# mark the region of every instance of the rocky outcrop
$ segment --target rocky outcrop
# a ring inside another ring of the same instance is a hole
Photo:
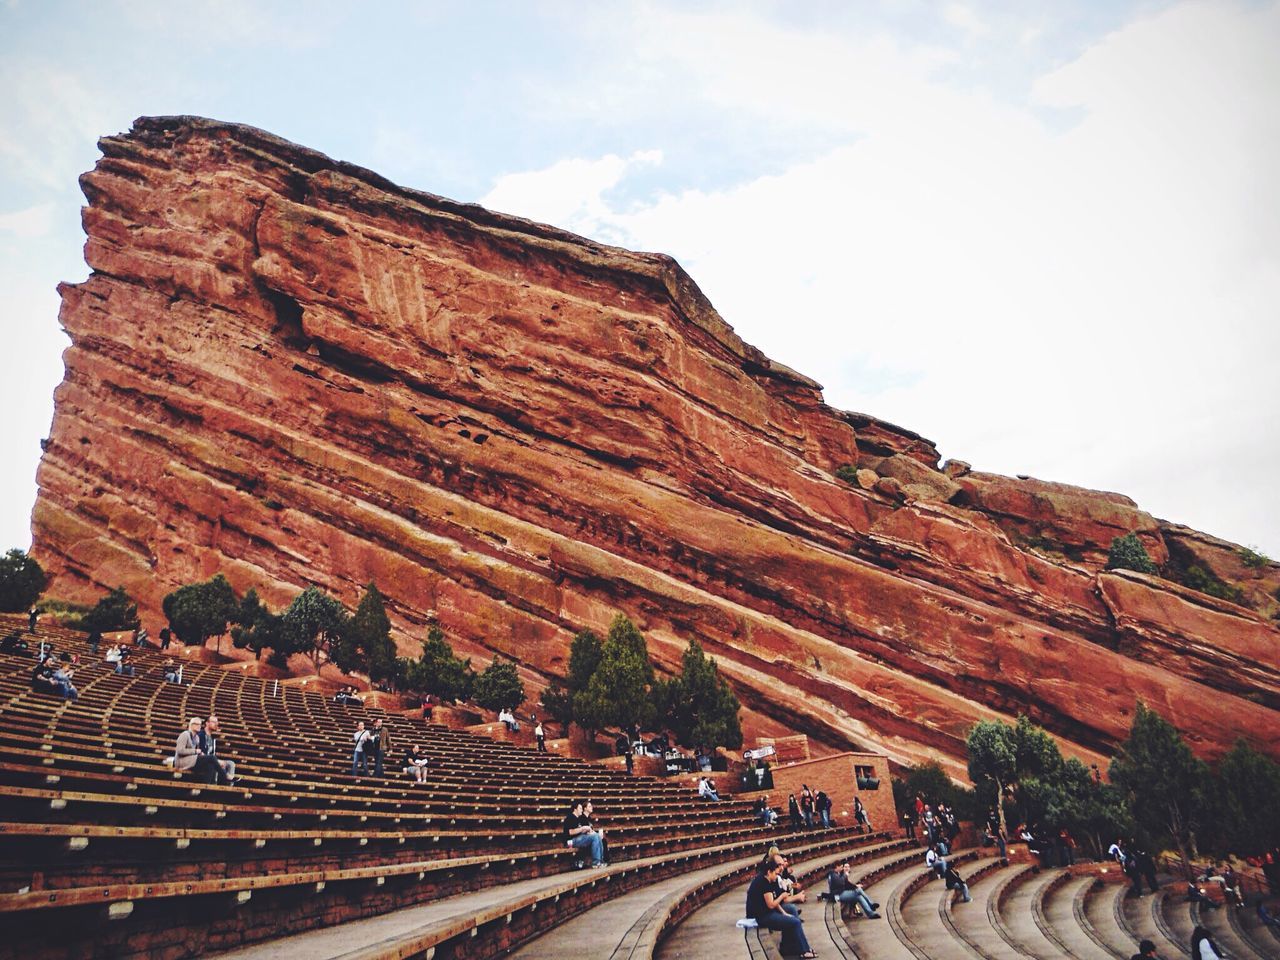
[[[1268,750],[1280,741],[1274,628],[1248,611],[1201,603],[1160,581],[1099,572],[1112,536],[1136,530],[1158,561],[1167,557],[1161,525],[1120,495],[972,472],[958,460],[940,472],[934,445],[905,429],[826,407],[818,385],[742,343],[672,259],[602,246],[562,231],[410,190],[251,128],[189,118],[152,118],[100,143],[104,157],[83,179],[89,280],[62,288],[62,323],[71,337],[33,516],[34,551],[53,577],[53,594],[80,600],[121,582],[153,613],[172,587],[222,571],[240,591],[255,585],[275,605],[314,582],[351,604],[370,579],[388,596],[398,639],[407,654],[432,622],[466,652],[516,656],[534,680],[563,673],[571,632],[625,611],[642,626],[661,665],[674,666],[689,637],[699,636],[739,691],[754,731],[806,731],[821,749],[873,748],[904,764],[934,757],[961,775],[964,736],[975,720],[1029,713],[1088,761],[1125,735],[1136,698],[1157,706],[1209,757],[1242,735]]]

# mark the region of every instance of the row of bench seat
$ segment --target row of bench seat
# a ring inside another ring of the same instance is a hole
[[[607,830],[611,856],[626,883],[640,883],[624,864],[652,862],[647,871],[675,870],[679,857],[723,858],[793,834],[759,827],[746,800],[703,801],[688,786],[614,770],[354,705],[336,704],[321,695],[208,664],[185,660],[182,686],[164,680],[162,652],[136,650],[133,676],[117,674],[71,634],[51,637],[62,655],[80,653],[77,702],[30,690],[31,657],[0,655],[0,789],[6,798],[0,824],[0,916],[21,916],[25,955],[78,957],[86,948],[85,932],[111,918],[110,936],[121,954],[196,953],[514,883],[560,882],[575,857],[559,838],[561,820],[574,798],[591,797]],[[214,712],[222,722],[219,753],[238,762],[235,785],[212,786],[163,765],[188,717]],[[398,745],[383,778],[351,776],[350,736],[356,720],[384,719]],[[426,785],[398,776],[398,753],[408,743],[422,744],[431,758]],[[834,842],[853,833],[844,827],[815,833]],[[51,636],[38,630],[32,645]]]

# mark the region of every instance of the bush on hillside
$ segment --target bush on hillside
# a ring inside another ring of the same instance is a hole
[[[1114,538],[1111,545],[1106,569],[1127,569],[1149,574],[1157,574],[1157,567],[1150,558],[1140,539],[1133,532],[1120,537]]]

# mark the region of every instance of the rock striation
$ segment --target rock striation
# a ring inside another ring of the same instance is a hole
[[[876,749],[900,764],[934,758],[961,775],[964,737],[975,720],[1025,713],[1057,734],[1069,751],[1091,761],[1125,735],[1137,697],[1169,716],[1202,755],[1219,755],[1240,735],[1271,751],[1280,740],[1280,632],[1258,611],[1146,576],[1102,571],[1111,537],[1135,531],[1158,563],[1169,559],[1169,539],[1212,560],[1231,546],[1152,518],[1125,496],[976,472],[959,460],[942,465],[930,440],[872,417],[828,408],[817,384],[741,341],[671,258],[607,247],[553,228],[396,186],[377,175],[244,126],[179,116],[139,119],[129,133],[101,140],[102,160],[84,178],[87,281],[62,287],[61,321],[71,338],[33,514],[34,552],[52,576],[52,594],[82,600],[122,583],[152,612],[172,587],[223,571],[239,591],[254,586],[277,605],[314,582],[351,604],[369,579],[388,596],[399,643],[411,655],[429,623],[439,624],[464,652],[515,656],[535,679],[563,674],[571,633],[625,611],[643,627],[660,664],[675,666],[689,636],[698,635],[737,688],[757,732],[806,731],[820,747]]]

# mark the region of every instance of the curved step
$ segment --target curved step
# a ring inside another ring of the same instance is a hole
[[[1040,898],[1033,906],[1037,922],[1043,933],[1065,953],[1076,960],[1115,960],[1115,956],[1086,929],[1087,922],[1078,906],[1078,899],[1097,879],[1093,874],[1077,875],[1063,874],[1055,882],[1042,889]]]
[[[1190,956],[1190,944],[1195,927],[1202,922],[1201,912],[1197,906],[1188,902],[1186,897],[1170,888],[1153,897],[1152,908],[1157,923],[1167,939],[1180,946],[1183,955]],[[1219,912],[1210,909],[1204,913]]]
[[[1031,876],[1021,875],[1019,882],[1008,886],[997,902],[993,922],[1001,936],[1021,955],[1038,960],[1068,960],[1068,953],[1057,943],[1046,935],[1037,922],[1036,907],[1046,888],[1061,879],[1067,872],[1061,868],[1053,868]]]
[[[1159,905],[1163,902],[1165,891],[1161,890],[1151,895],[1125,896],[1121,899],[1119,915],[1121,922],[1134,940],[1150,939],[1155,943],[1157,954],[1174,958],[1186,956],[1190,953],[1168,930]]]
[[[923,952],[935,960],[947,960],[962,956],[974,958],[983,957],[958,931],[954,925],[951,913],[952,906],[962,914],[969,915],[976,909],[976,903],[959,903],[956,891],[948,890],[942,880],[934,880],[923,886],[913,899],[904,906],[903,915],[905,922],[910,926],[913,938]],[[1001,868],[1002,862],[997,858],[985,858],[971,863],[963,872],[972,894],[976,886],[980,892],[986,885],[980,882]]]
[[[1128,960],[1138,950],[1138,941],[1134,939],[1120,919],[1120,903],[1126,894],[1127,886],[1123,883],[1099,883],[1087,887],[1077,895],[1076,913],[1082,922],[1082,928],[1095,942],[1105,949],[1117,960]]]
[[[920,960],[919,956],[898,934],[896,924],[901,924],[899,898],[903,888],[917,881],[922,870],[918,853],[900,869],[885,873],[868,883],[863,883],[864,890],[872,901],[881,904],[881,921],[860,920],[850,923],[840,922],[840,930],[845,941],[858,957],[868,960]]]
[[[1280,956],[1280,929],[1270,928],[1264,925],[1257,913],[1256,904],[1241,911],[1234,912],[1230,919],[1233,926],[1259,957],[1272,959]],[[1268,904],[1270,911],[1280,910],[1280,901],[1273,900]]]
[[[1002,935],[993,921],[999,899],[1009,886],[1031,876],[1034,867],[1029,864],[1022,864],[1000,870],[976,888],[970,886],[974,898],[971,904],[953,904],[945,919],[954,933],[965,945],[970,954],[994,960],[1027,960]]]
[[[1191,917],[1206,928],[1220,948],[1233,960],[1273,960],[1280,955],[1280,943],[1273,944],[1270,953],[1261,952],[1244,931],[1238,921],[1242,915],[1253,910],[1248,907],[1242,908],[1224,905],[1216,909],[1207,909],[1199,905],[1191,910]]]

